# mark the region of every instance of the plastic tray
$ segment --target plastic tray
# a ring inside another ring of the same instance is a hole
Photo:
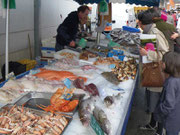
[[[65,58],[67,57],[65,56],[63,56],[59,55],[63,52],[66,52],[75,54],[76,55],[72,58],[75,59],[79,59],[79,54],[80,56],[79,52],[73,51],[69,49],[64,49],[60,51],[59,51],[54,54],[54,58],[58,59]]]
[[[31,108],[39,110],[43,110],[38,107],[37,106],[37,105],[41,105],[39,104],[46,106],[50,105],[50,99],[53,94],[53,93],[36,92],[35,92],[30,92],[24,96],[14,103],[14,104],[21,105],[25,104],[25,107]],[[78,106],[71,112],[60,112],[64,114],[70,115],[72,116],[75,112],[76,111]]]
[[[34,114],[36,114],[36,115],[44,117],[44,115],[45,117],[48,113],[50,117],[51,115],[51,114],[47,112],[39,110],[38,110],[31,108],[24,107],[24,110],[27,109]],[[72,117],[67,115],[63,116],[67,118],[65,119],[69,122],[68,123],[65,127],[61,134],[59,135],[62,135],[65,131],[72,120]],[[11,110],[10,109],[15,105],[12,104],[8,104],[2,107],[0,107],[0,112],[2,112],[4,108]],[[2,135],[1,133],[0,135]]]

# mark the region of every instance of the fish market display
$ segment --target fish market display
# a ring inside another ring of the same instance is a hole
[[[62,52],[58,55],[63,56],[64,56],[64,57],[72,59],[72,58],[76,57],[76,54],[68,52]]]
[[[112,68],[112,72],[103,72],[101,75],[107,79],[105,80],[107,80],[112,83],[116,85],[120,84],[118,83],[121,82],[131,79],[135,79],[136,74],[137,70],[136,72],[137,68],[136,70],[137,65],[135,59],[133,59],[131,60],[118,62],[120,63],[115,65],[117,66],[113,69]]]
[[[121,29],[115,29],[111,31],[111,36],[113,40],[113,42],[115,42],[121,45],[122,46],[130,46],[135,45],[136,47],[136,44],[140,44],[140,35],[135,33],[127,32],[129,31],[124,31]]]
[[[42,134],[51,135],[60,135],[68,124],[68,120],[64,117],[61,115],[53,115],[47,114],[30,109],[14,105],[13,107],[5,107],[1,110],[0,115],[0,133],[2,134],[21,135],[33,135],[44,135]]]
[[[82,79],[77,78],[77,79],[73,81],[73,85],[77,88],[85,90],[83,89],[85,89],[84,80]]]
[[[108,81],[116,85],[118,85],[120,81],[118,79],[116,75],[111,72],[103,72],[101,75]]]
[[[107,96],[104,100],[104,102],[108,108],[110,106],[114,103],[114,99],[113,96]]]
[[[86,51],[82,52],[81,54],[74,51],[61,51],[56,54],[58,60],[51,60],[45,68],[35,70],[31,70],[29,74],[19,79],[13,80],[8,80],[2,88],[0,88],[0,102],[12,103],[16,102],[16,105],[11,108],[12,105],[8,105],[0,110],[0,134],[23,135],[58,135],[62,134],[73,116],[73,119],[65,132],[68,135],[80,135],[91,134],[88,127],[92,126],[92,122],[97,122],[100,126],[106,135],[113,135],[120,134],[121,130],[121,125],[123,125],[124,116],[126,116],[126,110],[129,105],[135,84],[135,80],[125,81],[129,79],[135,79],[137,68],[135,60],[125,55],[133,56],[128,53],[124,52],[125,59],[121,61],[116,57],[96,57],[101,54],[105,54],[109,52],[109,47],[101,47],[95,46]],[[22,94],[22,93],[27,91],[30,93]],[[94,115],[96,121],[92,121],[95,119],[91,116]],[[22,107],[16,106],[24,104]],[[20,96],[23,98],[18,98]]]
[[[28,75],[20,79],[14,80],[8,80],[10,81],[6,82],[5,85],[1,88],[5,90],[20,91],[18,92],[25,91],[29,91],[44,92],[48,92],[52,93],[56,91],[58,87],[59,88],[64,87],[64,83],[62,81],[52,80],[48,81],[42,78],[38,78],[34,76]]]
[[[108,119],[107,116],[103,110],[97,107],[95,107],[93,111],[93,114],[96,119],[99,123],[103,131],[108,135],[111,133],[111,124]]]
[[[68,58],[63,58],[59,59],[57,62],[56,61],[54,65],[55,67],[56,68],[64,70],[63,69],[65,70],[70,69],[76,66],[79,66],[79,62],[76,60]]]
[[[87,91],[93,96],[99,95],[98,89],[97,88],[95,84],[91,83],[85,86],[85,91]]]
[[[89,58],[93,58],[97,57],[97,54],[95,54],[91,52],[87,51],[84,51],[80,54],[79,59],[88,60]]]
[[[92,112],[93,108],[92,98],[87,98],[89,99],[83,100],[81,101],[79,107],[78,111],[79,117],[83,125],[87,127],[90,123],[91,117]]]
[[[106,96],[104,99],[104,103],[105,103],[107,107],[109,107],[114,103],[116,99],[120,99],[121,95],[120,93],[115,96]]]
[[[94,65],[104,64],[108,65],[113,64],[118,65],[120,61],[121,60],[114,59],[113,57],[103,58],[99,57],[94,63]]]
[[[16,80],[20,82],[21,81],[22,82],[28,80],[40,83],[41,84],[47,84],[55,86],[56,85],[62,85],[63,83],[63,82],[55,80],[50,81],[52,80],[46,80],[42,78],[38,78],[32,75],[27,75],[23,77],[24,78],[18,79]]]
[[[10,102],[15,99],[19,97],[20,97],[20,96],[22,92],[14,90],[6,90],[1,88],[0,91],[0,96],[1,94],[0,101],[1,102],[6,103]]]
[[[54,111],[67,112],[71,112],[75,109],[79,102],[79,100],[74,100],[70,101],[69,99],[70,99],[74,90],[75,89],[68,89],[64,87],[65,88],[61,89],[59,88],[53,95],[50,100],[51,105],[47,106],[47,107],[40,105],[38,105],[38,107],[48,112],[50,111],[52,113],[56,112]]]
[[[7,80],[9,81],[5,83],[2,88],[6,90],[19,90],[23,89],[22,85],[17,82],[17,80]]]
[[[79,88],[84,90],[85,91],[89,92],[90,95],[94,96],[99,95],[98,89],[95,84],[91,83],[87,85],[84,85],[84,81],[81,79],[76,79],[73,83],[76,88]]]
[[[93,52],[101,56],[107,56],[107,54],[112,48],[98,45],[95,45],[88,50],[92,52]]]
[[[133,58],[132,60],[124,61],[123,61],[118,65],[116,65],[116,66],[113,70],[112,72],[116,75],[117,75],[117,77],[120,82],[125,81],[131,79],[135,79],[136,73],[137,72],[136,69],[137,71],[136,66],[137,68],[136,62]]]
[[[95,66],[91,65],[85,65],[80,68],[84,71],[92,70],[96,70],[97,68]]]
[[[71,80],[74,80],[78,78],[81,78],[85,81],[88,79],[84,77],[79,77],[75,75],[71,72],[65,71],[57,71],[53,70],[41,69],[41,72],[38,73],[33,76],[35,76],[41,78],[43,78],[47,80],[55,80],[62,81],[66,79],[67,78]]]

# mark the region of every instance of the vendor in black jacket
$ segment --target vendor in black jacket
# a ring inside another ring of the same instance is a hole
[[[75,41],[76,35],[78,31],[78,25],[79,23],[84,24],[85,24],[88,17],[89,11],[90,11],[88,6],[83,6],[85,5],[78,7],[78,11],[71,12],[65,19],[62,24],[60,24],[57,30],[56,43],[55,50],[58,51],[64,49],[64,46],[67,45],[72,46],[70,47],[75,47]]]

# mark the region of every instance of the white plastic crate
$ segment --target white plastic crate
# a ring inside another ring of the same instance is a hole
[[[42,47],[50,47],[55,48],[56,40],[56,38],[50,38],[46,39],[43,39],[42,42]]]
[[[43,57],[54,57],[55,52],[55,48],[47,47],[41,47],[42,58]]]

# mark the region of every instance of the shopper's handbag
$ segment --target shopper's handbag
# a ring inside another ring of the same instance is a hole
[[[159,53],[158,55],[158,62],[155,62],[143,64],[142,68],[141,85],[144,87],[162,87],[165,80],[165,74],[162,70],[162,61],[159,60],[160,58]]]

